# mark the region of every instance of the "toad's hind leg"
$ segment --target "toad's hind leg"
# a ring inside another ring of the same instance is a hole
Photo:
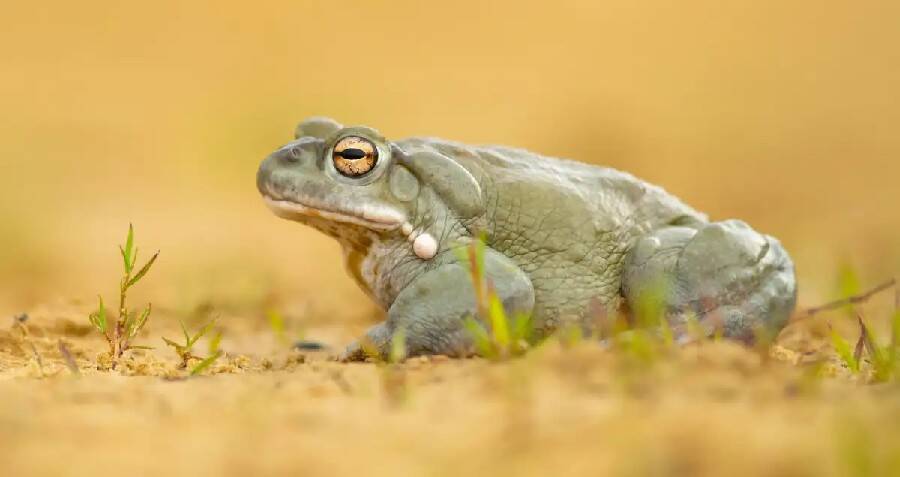
[[[668,227],[652,232],[638,241],[627,257],[623,278],[623,293],[630,308],[637,311],[653,293],[663,293],[666,314],[676,331],[683,330],[688,315],[694,315],[709,333],[720,329],[724,336],[751,342],[761,330],[774,334],[785,325],[796,303],[796,285],[793,264],[785,251],[776,239],[756,232],[739,220],[727,220],[696,227]]]

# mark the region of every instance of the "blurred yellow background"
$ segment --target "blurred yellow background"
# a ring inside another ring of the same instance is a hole
[[[296,121],[310,115],[329,115],[347,124],[363,123],[380,129],[386,136],[433,135],[473,143],[500,143],[623,169],[663,186],[714,218],[738,217],[782,239],[797,262],[804,303],[828,297],[838,262],[856,263],[867,281],[876,282],[900,270],[900,133],[900,2],[722,1],[390,2],[98,2],[16,2],[6,5],[0,31],[0,312],[8,314],[60,296],[90,300],[98,290],[112,295],[119,264],[116,247],[133,221],[145,258],[153,247],[163,251],[146,293],[169,306],[279,293],[313,300],[321,313],[367,310],[367,301],[343,271],[336,243],[302,226],[277,219],[262,206],[253,182],[256,166],[267,153],[290,139]]]

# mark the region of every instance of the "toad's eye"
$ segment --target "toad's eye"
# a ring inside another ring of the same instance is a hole
[[[334,146],[332,155],[335,168],[342,174],[349,177],[357,177],[365,174],[373,169],[378,159],[378,151],[375,145],[369,140],[362,137],[354,136],[349,136],[341,139]]]

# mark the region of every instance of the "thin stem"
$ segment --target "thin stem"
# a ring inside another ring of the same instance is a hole
[[[797,321],[808,318],[824,311],[828,311],[841,308],[848,305],[858,304],[866,301],[876,294],[883,291],[896,286],[897,282],[896,278],[893,278],[863,293],[827,303],[823,305],[807,309],[805,313],[797,316],[793,321]]]
[[[118,358],[123,354],[127,347],[127,344],[123,338],[125,322],[127,318],[126,299],[128,284],[130,277],[130,272],[126,272],[120,284],[119,309],[118,318],[116,322],[114,339],[115,343],[114,350],[114,358]]]

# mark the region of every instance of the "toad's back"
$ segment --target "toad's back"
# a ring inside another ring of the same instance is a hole
[[[622,270],[625,257],[639,236],[666,225],[705,222],[707,218],[660,188],[617,170],[537,155],[524,150],[502,147],[473,147],[436,139],[409,139],[401,145],[409,147],[429,147],[457,161],[476,176],[485,194],[486,215],[482,223],[473,225],[487,230],[491,247],[513,260],[531,279],[535,289],[536,315],[554,321],[581,317],[591,308],[587,305],[593,300],[612,306],[619,305]],[[552,328],[555,323],[546,323],[545,328]]]

